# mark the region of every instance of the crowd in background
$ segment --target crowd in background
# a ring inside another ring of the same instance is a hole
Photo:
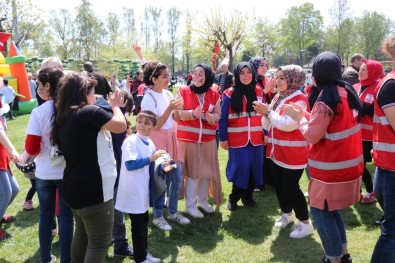
[[[298,219],[290,230],[290,238],[302,239],[318,231],[324,251],[323,263],[352,262],[341,210],[356,203],[371,204],[377,200],[384,213],[378,223],[382,229],[370,262],[395,262],[395,189],[394,185],[395,119],[395,72],[384,72],[381,63],[356,53],[351,59],[352,67],[344,68],[338,54],[327,51],[316,56],[311,71],[296,65],[284,65],[275,70],[275,76],[268,76],[268,62],[266,58],[257,56],[236,65],[232,74],[228,66],[229,60],[223,59],[217,77],[208,64],[197,64],[186,79],[186,85],[178,86],[175,97],[169,90],[171,75],[167,66],[159,61],[145,61],[140,46],[136,44],[132,46],[140,60],[141,68],[120,82],[114,72],[108,80],[88,61],[81,72],[64,71],[61,61],[53,57],[46,59],[36,75],[36,84],[30,74],[32,92],[37,95],[39,106],[32,111],[27,127],[23,154],[19,154],[7,137],[4,117],[0,122],[0,242],[11,236],[1,226],[16,219],[4,213],[20,190],[9,166],[11,159],[25,174],[34,173],[23,207],[28,211],[33,209],[32,196],[37,192],[40,212],[38,232],[41,262],[57,262],[52,250],[53,229],[60,236],[60,262],[104,262],[109,245],[114,244],[114,256],[133,257],[136,262],[161,262],[148,251],[148,211],[152,206],[152,224],[162,231],[172,231],[172,222],[188,227],[191,217],[203,220],[206,215],[218,212],[223,200],[218,155],[218,147],[227,151],[226,178],[232,185],[226,206],[233,214],[237,212],[240,203],[252,209],[257,206],[252,194],[273,184],[281,214],[273,226],[284,229]],[[3,115],[8,112],[11,121],[12,97],[6,82],[0,93],[5,96],[7,106],[1,105]],[[383,41],[383,51],[395,61],[395,35]],[[298,183],[305,172],[309,180],[308,193],[303,193]],[[131,218],[132,244],[126,238],[125,215]],[[373,180],[366,164],[373,161],[376,168]],[[185,198],[185,215],[178,210],[178,201]],[[362,192],[362,182],[367,192]]]

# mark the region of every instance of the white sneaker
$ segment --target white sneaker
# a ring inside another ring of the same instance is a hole
[[[150,263],[160,263],[161,261],[161,259],[159,258],[153,257],[152,254],[148,253],[147,252],[146,260],[149,260]]]
[[[275,223],[275,227],[284,228],[288,225],[288,224],[293,223],[294,219],[294,215],[293,214],[289,215],[285,213],[283,213],[281,217],[281,218],[278,219]]]
[[[187,207],[185,211],[193,217],[196,218],[204,218],[204,214],[197,209],[197,207],[193,206],[189,207]]]
[[[199,206],[207,213],[213,213],[215,211],[213,207],[209,204],[207,202],[205,203],[200,203]]]
[[[153,220],[153,224],[159,228],[161,230],[168,231],[172,230],[172,228],[167,222],[164,218],[165,217],[161,217],[157,218],[154,218]]]
[[[290,237],[293,238],[303,238],[314,233],[314,228],[310,220],[308,224],[301,222],[295,225],[294,230],[290,233]]]
[[[169,214],[167,217],[168,221],[169,220],[175,221],[182,225],[185,225],[190,223],[190,220],[182,215],[178,212],[177,212],[173,214]]]
[[[48,263],[56,263],[57,258],[55,257],[57,256],[51,255],[51,261]]]

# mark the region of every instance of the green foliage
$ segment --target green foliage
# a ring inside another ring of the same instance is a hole
[[[388,28],[389,20],[385,18],[385,16],[378,13],[376,11],[372,12],[365,11],[362,17],[357,24],[357,41],[359,45],[361,53],[367,58],[375,58],[379,50],[380,45],[388,32]]]
[[[319,40],[322,35],[321,29],[323,26],[323,18],[321,15],[319,10],[315,10],[313,4],[309,3],[305,3],[299,6],[294,6],[289,9],[286,14],[286,18],[282,18],[280,21],[280,33],[282,37],[282,41],[289,50],[284,50],[287,52],[291,52],[299,56],[300,61],[302,61],[302,50],[304,50]]]
[[[312,236],[297,240],[289,238],[290,226],[284,229],[278,229],[274,227],[274,222],[280,215],[280,211],[273,186],[267,186],[264,191],[254,193],[254,198],[257,203],[257,208],[240,207],[237,211],[231,213],[226,207],[227,198],[231,190],[231,185],[224,176],[228,157],[226,151],[219,149],[219,159],[223,191],[223,205],[216,207],[216,212],[212,214],[206,214],[204,219],[191,219],[190,225],[182,226],[170,221],[173,228],[172,232],[163,232],[151,224],[152,216],[150,211],[150,218],[148,238],[148,248],[153,255],[161,258],[165,262],[212,262],[216,263],[231,262],[309,263],[320,262],[324,254],[319,236],[316,231]],[[6,215],[16,215],[16,222],[2,225],[13,237],[0,242],[0,262],[40,262],[38,232],[39,211],[37,193],[34,197],[33,201],[35,209],[29,212],[23,211],[22,206],[27,191],[30,187],[30,182],[11,163],[11,168],[20,186],[20,191],[16,198],[6,211]],[[365,205],[357,204],[342,211],[347,231],[348,248],[353,258],[353,262],[362,263],[368,263],[381,229],[373,224],[373,220],[380,218],[382,213],[377,204]],[[9,128],[8,135],[18,150],[22,149],[25,138],[25,133],[29,115],[23,115],[8,123]],[[113,254],[113,247],[109,247],[106,263],[130,262],[130,259],[117,258]],[[53,238],[53,248],[52,253],[57,256],[59,261],[59,236]],[[307,191],[307,177],[303,176],[300,183],[302,191]],[[131,243],[130,219],[126,216],[127,235]],[[179,200],[179,210],[184,212],[185,200]],[[135,118],[131,116],[130,120],[133,124]],[[371,171],[375,167],[368,165]]]

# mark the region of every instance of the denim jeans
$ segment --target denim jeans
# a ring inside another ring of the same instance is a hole
[[[177,212],[178,210],[178,201],[181,188],[182,178],[182,165],[180,161],[177,164],[177,168],[172,170],[167,176],[169,177],[167,181],[171,181],[170,182],[168,189],[169,200],[168,205],[168,210],[169,214],[173,214]],[[161,196],[157,197],[156,201],[154,202],[153,211],[153,217],[155,218],[162,217],[163,215],[163,211],[165,203],[165,196],[166,192],[161,195]]]
[[[379,182],[377,179],[379,175],[378,174],[378,170],[376,167],[373,180],[373,191],[376,196],[376,198],[382,210],[384,211],[383,196],[382,187],[378,186]]]
[[[53,220],[55,216],[56,198],[56,192],[61,186],[62,180],[44,180],[36,177],[36,187],[39,203],[40,214],[39,223],[39,231],[40,253],[41,262],[46,263],[51,261],[52,231]],[[63,200],[59,194],[59,231],[61,262],[63,263],[67,263],[71,261],[71,244],[73,236],[73,215],[70,208]]]
[[[347,245],[347,241],[345,227],[342,216],[340,210],[329,211],[326,204],[324,210],[319,209],[312,207],[310,209],[311,214],[313,218],[323,246],[325,253],[326,257],[330,259],[340,259],[343,255],[343,250]]]
[[[383,202],[384,206],[384,220],[381,226],[381,234],[375,246],[371,260],[371,263],[378,263],[395,262],[395,171],[391,171],[377,167],[376,170],[376,178],[375,191],[382,193]]]
[[[0,219],[3,217],[7,208],[12,202],[15,198],[19,191],[19,186],[16,180],[15,176],[11,175],[11,171],[0,170]]]
[[[125,220],[124,213],[114,208],[114,213],[113,232],[112,237],[114,244],[114,253],[117,252],[119,253],[127,249],[128,245],[126,234]],[[114,197],[113,201],[115,206],[118,189],[118,187],[114,187]]]
[[[114,203],[112,199],[109,201],[95,205],[79,209],[72,209],[75,220],[75,233],[72,244],[72,262],[87,262],[104,263],[111,240],[114,215]]]

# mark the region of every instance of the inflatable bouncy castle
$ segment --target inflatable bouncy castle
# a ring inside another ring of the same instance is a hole
[[[2,51],[7,42],[7,41],[11,34],[5,33],[0,33],[0,87],[3,83],[3,79],[7,79],[9,83],[9,86],[13,87],[14,91],[18,97],[19,103],[19,110],[14,112],[19,115],[24,114],[30,113],[37,105],[37,100],[32,97],[30,90],[26,68],[25,63],[27,58],[21,54],[19,50],[16,46],[14,42],[11,42],[8,57],[4,58]]]

